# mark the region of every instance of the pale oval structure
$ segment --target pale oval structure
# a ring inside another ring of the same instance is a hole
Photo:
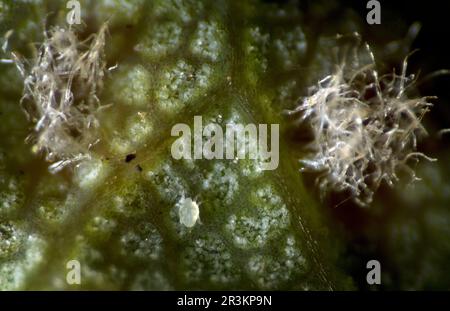
[[[185,226],[190,228],[194,226],[199,218],[199,205],[194,201],[190,198],[184,198],[180,201],[179,206],[179,212],[178,212],[180,220],[180,223],[184,225]]]

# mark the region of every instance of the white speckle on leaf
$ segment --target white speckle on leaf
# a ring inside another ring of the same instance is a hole
[[[104,165],[101,160],[93,159],[91,160],[85,161],[77,165],[76,171],[76,175],[75,177],[78,183],[81,188],[89,188],[98,185],[103,180],[106,175],[106,170]]]

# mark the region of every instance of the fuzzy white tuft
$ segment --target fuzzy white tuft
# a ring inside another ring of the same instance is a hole
[[[98,126],[98,121],[95,114],[99,106],[97,94],[103,85],[103,79],[105,72],[104,49],[107,27],[105,23],[98,33],[91,36],[85,41],[80,41],[74,31],[70,28],[55,27],[44,33],[45,37],[43,42],[37,52],[37,57],[30,63],[21,60],[13,53],[14,60],[24,80],[24,95],[21,102],[28,117],[34,124],[34,133],[27,138],[33,141],[34,145],[33,150],[37,152],[44,152],[48,161],[58,161],[49,167],[51,171],[57,171],[67,165],[85,158],[89,158],[89,148],[98,141],[93,132]]]
[[[289,113],[300,113],[299,120],[309,126],[312,130],[314,138],[311,144],[313,152],[310,158],[301,161],[304,166],[303,170],[323,173],[317,179],[321,195],[331,191],[349,191],[356,204],[365,206],[370,204],[375,192],[383,181],[391,186],[398,180],[397,173],[402,169],[414,180],[418,180],[413,170],[407,163],[411,160],[421,158],[433,160],[416,151],[418,136],[427,133],[420,122],[431,105],[428,98],[408,98],[406,91],[414,82],[414,76],[406,77],[407,59],[403,63],[402,71],[400,75],[394,73],[379,77],[373,56],[368,46],[366,47],[372,61],[369,65],[357,68],[342,62],[333,73],[320,81],[317,86],[311,89],[311,94],[303,99],[298,107]]]

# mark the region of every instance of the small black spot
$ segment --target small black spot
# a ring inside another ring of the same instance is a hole
[[[138,164],[137,166],[136,164],[136,169],[140,172],[144,171],[143,170],[143,168]]]
[[[128,163],[135,159],[136,158],[136,154],[128,154],[125,159],[125,162]]]

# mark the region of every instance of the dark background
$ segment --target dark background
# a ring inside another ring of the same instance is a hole
[[[450,69],[450,1],[444,1],[431,0],[423,1],[408,1],[404,0],[386,1],[381,1],[381,24],[386,23],[390,27],[395,28],[396,23],[403,21],[407,24],[411,24],[417,21],[421,23],[422,27],[417,37],[414,41],[411,50],[418,49],[414,56],[410,58],[409,67],[413,73],[421,71],[421,76],[424,77],[429,73],[443,69]],[[438,102],[433,108],[430,113],[431,120],[438,122],[437,127],[444,128],[450,127],[450,75],[446,76],[440,76],[423,83],[419,87],[420,92],[424,95],[433,95],[439,97]],[[340,1],[344,4],[347,4],[359,12],[367,12],[366,5],[368,1],[362,0],[357,1]],[[377,27],[369,26],[369,28],[375,28],[375,32]],[[447,138],[446,142],[450,142]]]

